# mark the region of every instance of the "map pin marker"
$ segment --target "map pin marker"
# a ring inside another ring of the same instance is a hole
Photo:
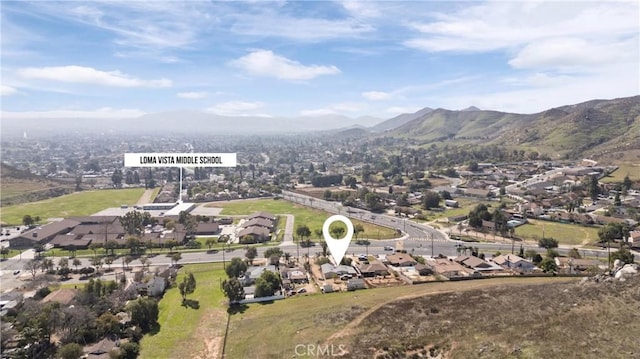
[[[322,231],[325,241],[336,264],[339,265],[349,246],[353,235],[354,230],[352,222],[347,217],[340,215],[334,215],[325,220]],[[332,223],[338,221],[342,222],[347,226],[346,236],[341,239],[336,239],[331,236],[329,228]]]

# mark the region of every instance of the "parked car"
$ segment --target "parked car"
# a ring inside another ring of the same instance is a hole
[[[13,275],[18,275],[20,272],[20,270],[15,270],[13,273]]]
[[[301,288],[297,290],[297,293],[300,294],[305,293],[307,292],[306,288]]]

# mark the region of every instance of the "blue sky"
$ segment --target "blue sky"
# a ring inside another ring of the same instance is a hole
[[[386,118],[425,107],[459,109],[473,105],[485,109],[529,113],[591,99],[631,96],[640,94],[639,51],[640,15],[638,1],[551,2],[527,1],[418,2],[344,1],[257,2],[73,1],[1,2],[2,117],[7,118],[54,117],[113,118],[134,117],[147,113],[187,109],[234,116],[280,116],[293,117],[332,114]]]

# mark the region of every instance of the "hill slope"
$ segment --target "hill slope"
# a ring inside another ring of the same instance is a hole
[[[590,358],[636,358],[640,354],[637,337],[640,332],[640,275],[623,282],[554,283],[539,285],[522,285],[502,286],[459,292],[453,292],[397,301],[385,305],[365,317],[358,325],[355,334],[345,337],[349,354],[343,357],[356,358],[565,358],[571,357]]]
[[[493,143],[518,147],[534,148],[553,157],[565,156],[569,158],[578,158],[584,156],[599,157],[627,151],[640,149],[640,96],[610,100],[596,100],[551,109],[535,114],[520,114],[481,110],[466,111],[454,111],[439,109],[429,112],[402,125],[391,132],[392,136],[413,138],[427,142],[448,140],[469,142],[479,144]]]
[[[0,206],[17,204],[45,199],[58,196],[69,193],[73,191],[73,185],[67,182],[58,181],[35,175],[27,171],[21,170],[4,163],[0,163]]]

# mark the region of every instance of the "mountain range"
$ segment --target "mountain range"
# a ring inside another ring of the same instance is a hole
[[[635,150],[640,153],[640,96],[607,100],[593,100],[577,104],[558,107],[533,114],[520,114],[478,109],[473,106],[457,111],[426,107],[414,113],[404,114],[385,120],[374,117],[351,118],[339,115],[310,116],[295,118],[236,117],[222,116],[200,111],[177,111],[147,114],[134,119],[112,120],[80,119],[2,119],[2,136],[22,136],[25,131],[34,135],[59,132],[72,133],[116,133],[124,131],[130,134],[139,133],[155,134],[153,133],[253,134],[297,133],[315,131],[327,131],[347,137],[382,136],[406,138],[425,143],[446,141],[453,144],[468,144],[473,145],[496,144],[572,157],[583,155],[596,156]]]

